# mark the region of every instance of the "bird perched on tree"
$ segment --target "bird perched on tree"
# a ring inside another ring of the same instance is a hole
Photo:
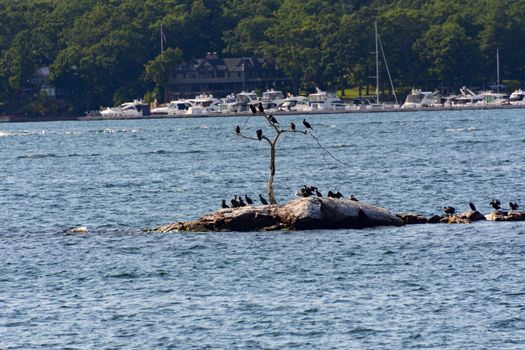
[[[265,113],[264,108],[261,102],[258,103],[258,108],[259,112],[264,114]]]
[[[291,130],[294,131],[296,130],[296,125],[292,122],[291,121],[290,126]]]
[[[455,213],[455,208],[451,206],[446,206],[448,207],[443,207],[443,211],[449,216]]]
[[[350,198],[350,200],[354,201],[358,201],[358,199],[353,195],[351,195]]]
[[[477,211],[477,210],[474,204],[472,202],[468,204],[470,205],[469,206],[472,211]]]
[[[496,199],[492,199],[490,203],[489,204],[496,210],[502,209],[501,208],[501,204],[500,200]]]
[[[269,118],[272,124],[275,124],[279,125],[278,121],[276,119],[273,115],[269,115]]]
[[[241,132],[240,127],[240,126],[237,125],[235,128],[235,130],[236,134],[240,134],[240,130]]]
[[[262,140],[263,133],[261,129],[258,129],[256,132],[257,137],[259,141]]]
[[[221,205],[222,208],[225,209],[230,207],[226,204],[226,203],[224,199],[223,198]]]
[[[246,195],[245,196],[246,202],[248,205],[252,205],[254,204],[252,199]]]
[[[519,209],[519,205],[515,202],[509,202],[509,207],[512,208],[510,209],[514,211]]]
[[[303,121],[303,125],[307,128],[305,129],[310,129],[314,130],[313,129],[310,124],[311,123],[307,122],[304,118]]]
[[[251,104],[250,103],[249,107],[252,113],[255,114],[257,113],[257,110],[255,106]]]
[[[239,206],[241,207],[245,207],[246,205],[243,200],[242,197],[239,197],[238,202],[239,200]]]
[[[259,198],[261,203],[264,205],[268,205],[268,203],[266,199],[260,194],[259,193]]]

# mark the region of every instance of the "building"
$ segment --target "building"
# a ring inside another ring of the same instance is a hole
[[[293,82],[276,68],[275,64],[267,59],[251,57],[235,58],[220,58],[217,53],[208,53],[204,59],[196,59],[180,65],[171,72],[165,91],[165,100],[168,101],[183,98],[193,97],[201,93],[211,94],[215,97],[223,97],[229,94],[244,91],[276,89],[274,90],[282,90],[291,86]]]

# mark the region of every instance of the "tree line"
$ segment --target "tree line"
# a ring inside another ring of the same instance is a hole
[[[139,97],[162,97],[161,90],[167,79],[170,68],[186,60],[203,57],[206,52],[215,51],[224,56],[242,56],[255,55],[273,59],[279,68],[296,81],[300,90],[310,90],[316,87],[332,90],[367,84],[375,73],[375,55],[374,21],[378,23],[379,31],[392,76],[397,86],[431,88],[477,85],[496,80],[496,48],[500,53],[500,76],[521,83],[525,77],[525,0],[328,0],[82,0],[74,1],[52,0],[0,0],[0,110],[7,112],[28,110],[40,113],[50,112],[54,109],[77,113]],[[45,97],[34,92],[33,75],[37,69],[44,66],[50,67],[50,82],[60,93],[60,102],[45,103]],[[164,53],[160,55],[160,26],[165,34]]]

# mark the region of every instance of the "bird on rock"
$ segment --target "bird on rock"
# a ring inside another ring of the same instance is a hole
[[[257,110],[255,106],[251,104],[250,103],[249,107],[252,113],[255,114],[257,113]]]
[[[515,211],[519,209],[519,205],[515,202],[509,202],[509,206],[511,209],[511,210]]]
[[[240,134],[240,130],[241,132],[240,127],[240,126],[237,125],[235,128],[235,130],[236,134]]]
[[[221,205],[222,208],[225,209],[230,207],[226,204],[226,203],[224,199],[223,198]]]
[[[501,208],[501,202],[497,199],[492,199],[490,203],[489,204],[496,210],[502,209]]]
[[[239,206],[241,207],[245,207],[246,205],[243,200],[242,197],[239,197],[238,202],[239,200]]]
[[[264,114],[265,113],[264,108],[261,102],[258,103],[258,108],[259,112]]]
[[[238,201],[237,200],[237,196],[234,197],[236,198],[231,199],[231,207],[234,208],[238,208],[240,205]]]
[[[278,121],[276,119],[273,115],[269,115],[269,118],[272,124],[274,124],[279,125]]]
[[[448,207],[443,207],[443,211],[449,216],[450,216],[455,213],[455,208],[451,206],[446,206]]]
[[[310,129],[314,130],[313,129],[309,122],[307,122],[304,118],[303,120],[303,125],[307,128],[305,129]]]
[[[470,209],[473,211],[477,211],[476,207],[475,206],[471,201],[469,204]]]
[[[317,190],[319,189],[315,189],[316,196],[319,197],[323,197],[322,193],[319,191]]]
[[[260,194],[259,193],[259,198],[261,203],[264,205],[268,205],[268,203],[266,199]]]
[[[329,191],[328,192],[327,197],[330,198],[336,198],[336,196],[331,190]]]
[[[290,124],[290,128],[293,132],[294,131],[296,130],[296,126],[295,123],[291,122]]]
[[[260,142],[262,139],[263,134],[262,130],[258,129],[256,132],[257,137]]]
[[[353,195],[351,195],[350,198],[350,200],[354,201],[358,201],[358,199]]]
[[[245,196],[246,202],[248,205],[252,205],[254,204],[252,199],[246,195]]]
[[[339,191],[335,194],[336,198],[341,199],[339,198],[344,198],[344,197],[341,192],[339,192]]]

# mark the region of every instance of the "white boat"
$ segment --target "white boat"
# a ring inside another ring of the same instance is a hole
[[[116,107],[108,107],[100,111],[100,115],[104,117],[111,118],[141,117],[149,115],[149,106],[141,100],[135,100],[132,102],[127,102],[120,105]]]
[[[192,106],[188,101],[184,100],[175,100],[168,103],[169,104],[162,105],[158,107],[151,110],[151,114],[156,115],[180,115],[187,114],[187,112]]]
[[[256,93],[254,91],[250,92],[241,91],[243,92],[236,94],[235,99],[236,97],[236,101],[234,109],[235,112],[240,112],[247,111],[249,107],[247,107],[251,104],[255,105],[259,103],[260,102],[257,97]]]
[[[284,111],[306,112],[310,112],[312,110],[310,104],[308,97],[302,96],[289,96],[281,103],[277,106],[277,110]]]
[[[221,101],[219,99],[215,98],[210,94],[202,94],[195,97],[196,98],[185,100],[191,105],[187,110],[186,114],[196,114],[194,115],[203,114],[207,114],[213,112],[218,112],[219,110],[218,105]]]
[[[309,95],[308,99],[309,99],[311,111],[338,111],[351,110],[351,106],[345,103],[339,98],[335,94],[331,94],[321,90],[317,89],[317,92]]]
[[[481,95],[483,96],[483,100],[479,102],[480,104],[487,105],[498,105],[509,104],[509,95],[508,95],[504,93],[500,93],[488,91],[489,92],[482,92]]]
[[[440,92],[422,91],[419,89],[413,89],[406,99],[404,104],[400,107],[403,109],[409,109],[429,107],[441,106],[441,97],[439,93]]]
[[[272,89],[264,92],[263,93],[260,101],[263,105],[263,107],[267,110],[275,110],[279,104],[283,102],[285,98],[284,99],[284,95],[282,91],[277,91]]]
[[[515,90],[510,96],[509,99],[509,103],[515,105],[525,105],[525,91],[521,90],[523,89],[517,89],[519,90]]]

